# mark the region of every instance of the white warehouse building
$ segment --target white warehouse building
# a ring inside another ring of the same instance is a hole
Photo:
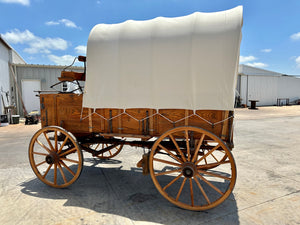
[[[297,102],[300,98],[300,78],[296,76],[287,75],[275,72],[253,67],[245,65],[239,65],[239,74],[237,82],[237,92],[239,93],[241,100],[241,104],[245,105],[245,104],[249,105],[251,100],[257,100],[256,106],[266,106],[277,105],[277,102],[286,103],[286,99],[290,103]]]
[[[14,91],[12,86],[13,80],[11,74],[10,65],[13,64],[17,64],[22,65],[27,63],[22,59],[22,57],[0,36],[0,115],[4,113],[5,111],[5,107],[8,106],[11,100],[11,92]]]

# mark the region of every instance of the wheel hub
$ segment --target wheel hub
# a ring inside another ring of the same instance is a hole
[[[193,177],[196,173],[197,169],[195,164],[190,162],[187,162],[183,164],[182,171],[183,175],[187,178],[189,178]]]
[[[50,155],[47,155],[45,160],[48,164],[52,164],[58,161],[59,157],[57,155],[53,154],[48,154]]]

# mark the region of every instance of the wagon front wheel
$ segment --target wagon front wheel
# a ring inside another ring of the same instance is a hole
[[[54,126],[49,126],[41,129],[35,133],[30,142],[29,149],[29,158],[30,164],[34,172],[39,179],[46,184],[53,187],[58,188],[63,188],[69,186],[77,180],[81,173],[83,165],[83,159],[82,152],[77,142],[75,137],[64,129],[60,127]]]
[[[149,167],[151,176],[155,186],[162,195],[169,201],[179,207],[190,210],[206,210],[214,207],[220,204],[229,196],[233,189],[236,181],[236,166],[231,152],[221,139],[212,133],[200,128],[192,127],[178,127],[168,131],[158,138],[152,147],[149,159]]]

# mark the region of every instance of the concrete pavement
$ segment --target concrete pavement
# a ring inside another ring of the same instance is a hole
[[[237,164],[238,176],[236,185],[232,195],[221,205],[211,210],[203,212],[192,212],[178,208],[167,201],[160,195],[153,184],[150,176],[143,176],[141,170],[135,166],[143,153],[143,149],[127,147],[113,160],[105,161],[92,158],[89,154],[85,153],[84,169],[79,179],[72,185],[65,189],[56,189],[46,186],[36,178],[30,167],[27,154],[29,142],[32,136],[40,127],[39,125],[26,126],[22,124],[0,127],[0,212],[1,224],[166,224],[290,224],[300,224],[300,106],[290,106],[288,107],[264,107],[257,110],[237,109],[235,121],[235,147],[233,153]]]

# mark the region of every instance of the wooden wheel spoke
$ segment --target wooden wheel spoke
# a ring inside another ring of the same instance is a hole
[[[44,179],[48,173],[53,164],[50,164],[42,177]]]
[[[37,152],[33,152],[33,154],[45,156],[49,155],[48,154]]]
[[[177,142],[176,141],[172,134],[169,134],[170,139],[171,139],[175,146],[179,154],[180,154],[183,161],[186,162],[186,159],[183,153],[180,149]]]
[[[52,151],[56,151],[55,150],[46,132],[44,131],[43,133],[45,138],[46,138],[47,141]]]
[[[99,155],[95,156],[101,159],[109,159],[114,157],[120,153],[123,147],[123,144],[119,144],[121,145],[114,145],[114,147],[110,149],[105,151],[106,152],[99,153]],[[97,150],[100,145],[100,150],[102,150],[106,148],[108,148],[112,146],[111,144],[99,143],[96,147],[92,147],[95,145],[90,145],[90,148]]]
[[[46,150],[47,150],[48,153],[51,153],[51,150],[44,145],[43,143],[36,139],[36,142],[42,147]]]
[[[78,144],[77,140],[74,136],[64,129],[60,127],[56,126],[46,126],[37,131],[32,138],[29,145],[29,159],[31,167],[33,171],[40,180],[44,183],[50,186],[57,188],[63,188],[68,186],[75,182],[78,178],[82,169],[83,163],[83,156]]]
[[[179,198],[183,189],[185,183],[187,179],[186,177],[185,177],[181,185],[176,197],[176,200],[177,202]]]
[[[74,148],[67,150],[67,151],[60,154],[58,155],[61,157],[65,156],[66,155],[70,154],[74,152],[76,152],[76,148],[74,146]]]
[[[68,139],[67,135],[64,141],[60,147],[60,148],[57,152],[58,155],[62,150],[68,140]]]
[[[179,169],[168,171],[157,173],[156,172],[155,176],[159,176],[173,173],[181,171],[182,169],[181,168]]]
[[[201,192],[206,200],[208,204],[212,204],[211,203],[208,197],[200,183],[197,179],[197,177],[194,178],[196,179],[194,179]]]
[[[181,163],[183,163],[183,161],[176,156],[166,148],[160,144],[158,146],[168,153],[170,155],[177,161]]]
[[[212,188],[216,191],[221,195],[224,195],[224,193],[218,189],[218,188],[205,178],[201,175],[198,173],[199,174],[195,174],[206,183]]]
[[[195,150],[194,157],[193,155],[192,162],[196,162],[195,161],[197,158],[198,153],[203,142],[205,135],[206,134],[202,134],[202,135]]]
[[[64,173],[62,168],[60,164],[61,163],[58,163],[58,167],[62,176],[65,183],[67,183],[67,180]]]
[[[45,161],[43,161],[41,162],[37,164],[36,163],[36,167],[37,167],[47,162]]]
[[[215,130],[211,132],[199,127],[185,126],[180,127],[175,127],[161,135],[153,144],[149,157],[149,170],[154,184],[162,196],[172,203],[179,207],[190,210],[208,210],[222,203],[229,196],[233,189],[236,181],[236,166],[231,151],[219,137]],[[217,166],[220,170],[214,170]]]
[[[194,196],[192,182],[192,178],[189,178],[190,187],[191,201],[191,205],[194,206]]]
[[[197,164],[207,157],[207,156],[211,154],[217,149],[220,147],[220,144],[219,144],[212,149],[207,152],[209,153],[207,153],[198,160],[195,164]]]
[[[57,164],[54,164],[54,185],[57,185]]]
[[[157,161],[163,163],[169,164],[172,165],[179,167],[181,167],[181,164],[175,163],[169,161],[156,158],[153,158],[153,161]]]
[[[222,176],[222,175],[211,172],[206,171],[202,170],[198,170],[199,173],[204,174],[211,176],[220,178],[225,180],[229,180],[230,182],[231,178],[230,177]]]
[[[97,150],[100,144],[101,143],[98,143],[94,150]]]
[[[206,157],[204,159],[205,164],[207,165],[208,163]]]
[[[74,160],[66,158],[61,158],[61,160],[63,160],[71,162],[78,164],[79,164],[79,161]]]
[[[55,135],[54,133],[55,141],[55,150],[57,153],[58,149],[58,141],[57,130],[55,130]]]
[[[60,164],[62,164],[74,177],[75,175],[75,174],[65,163],[61,160],[60,159]]]
[[[217,161],[215,162],[219,162],[219,160],[215,157],[213,153],[211,153],[211,156]]]
[[[181,173],[169,183],[163,188],[164,191],[178,180],[182,175],[182,173]]]
[[[221,161],[217,163],[208,163],[210,164],[206,163],[205,165],[197,165],[197,169],[203,169],[212,168],[218,166],[222,164],[226,164],[231,162],[228,160],[226,161]]]
[[[190,145],[188,133],[188,130],[185,130],[185,137],[186,141],[187,153],[187,159],[189,162],[191,158],[190,149]]]

